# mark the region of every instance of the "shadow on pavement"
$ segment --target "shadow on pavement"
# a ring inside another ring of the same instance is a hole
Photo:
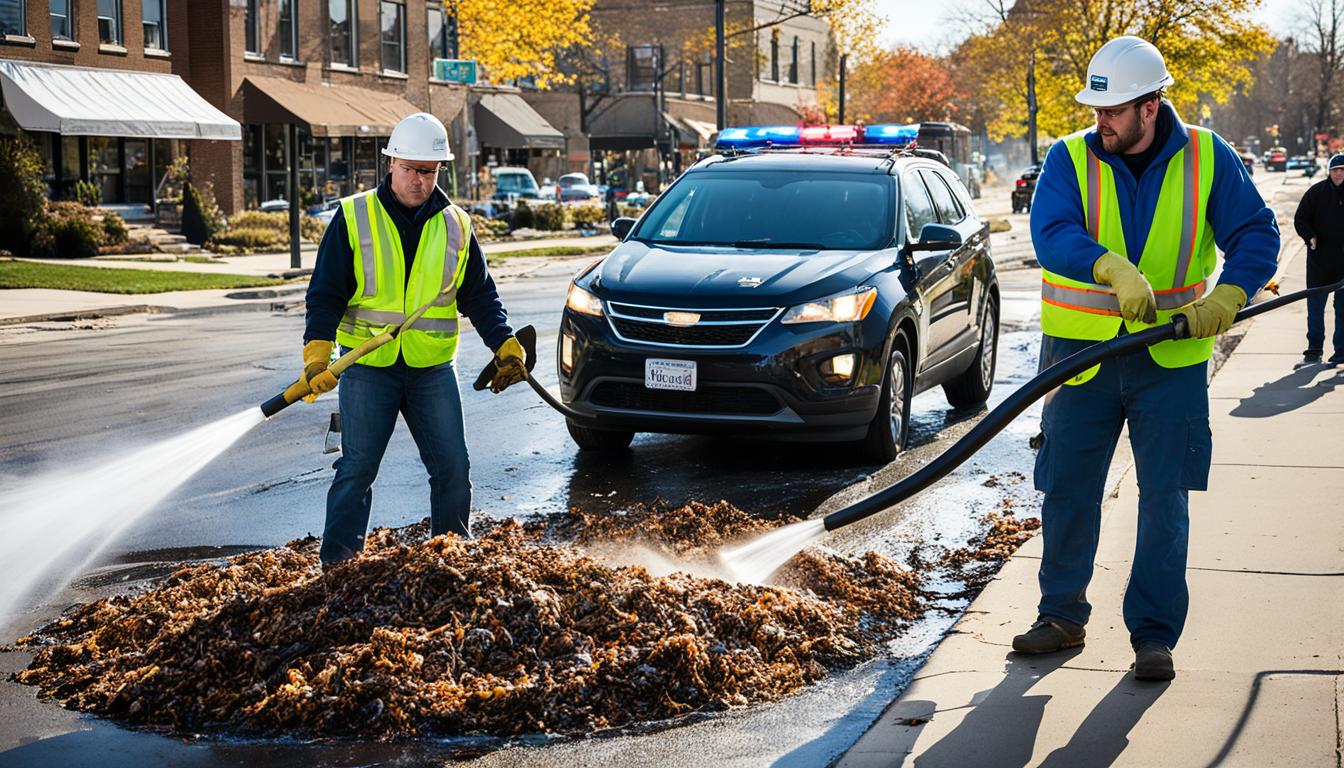
[[[915,768],[949,768],[953,766],[993,766],[997,768],[1018,768],[1028,764],[1032,756],[1045,707],[1051,697],[1047,695],[1026,695],[1041,679],[1062,666],[1082,650],[1075,649],[1061,653],[1026,658],[1010,653],[1005,657],[1005,674],[1003,680],[990,691],[977,693],[971,701],[971,709],[954,729],[915,759]],[[909,736],[911,748],[918,734],[917,730]]]
[[[1128,733],[1138,724],[1144,714],[1169,687],[1170,682],[1152,683],[1138,682],[1127,672],[1089,714],[1065,746],[1055,750],[1041,763],[1041,768],[1101,768],[1112,765],[1129,745]]]
[[[1249,418],[1262,418],[1275,416],[1304,407],[1328,394],[1336,387],[1344,383],[1344,367],[1335,368],[1333,376],[1312,383],[1322,372],[1331,369],[1324,363],[1302,366],[1277,380],[1257,387],[1251,396],[1243,399],[1231,412],[1232,417]]]

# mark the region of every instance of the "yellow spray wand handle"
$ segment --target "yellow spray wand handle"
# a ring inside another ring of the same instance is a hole
[[[448,286],[433,299],[419,308],[397,327],[383,332],[365,341],[332,362],[328,369],[337,378],[347,369],[363,356],[391,341],[411,326],[432,306],[440,299],[452,291],[453,286]],[[282,392],[261,404],[261,409],[265,417],[269,417],[311,393],[308,383],[301,377]]]

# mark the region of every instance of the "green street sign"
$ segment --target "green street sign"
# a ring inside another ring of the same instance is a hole
[[[477,80],[477,62],[473,60],[449,59],[435,58],[434,63],[435,78],[442,81],[466,84],[475,84]]]

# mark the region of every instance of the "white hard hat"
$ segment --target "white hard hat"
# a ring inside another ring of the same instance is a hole
[[[1087,71],[1088,82],[1075,98],[1079,103],[1094,107],[1111,107],[1120,105],[1173,84],[1175,80],[1168,71],[1161,53],[1150,43],[1135,36],[1123,36],[1112,39],[1102,46],[1091,59]]]
[[[420,112],[411,115],[401,120],[394,128],[386,146],[382,151],[385,156],[414,161],[451,161],[455,158],[450,149],[446,128],[440,120],[431,114]]]

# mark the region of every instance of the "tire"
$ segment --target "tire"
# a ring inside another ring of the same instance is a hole
[[[906,337],[899,333],[893,342],[886,366],[877,410],[865,436],[858,444],[858,454],[865,463],[888,463],[894,460],[908,440],[911,391],[913,379]]]
[[[609,452],[621,451],[629,447],[634,436],[634,431],[600,429],[588,427],[580,424],[566,417],[566,426],[571,437],[581,450]]]
[[[946,398],[954,409],[977,408],[986,402],[992,389],[996,364],[998,331],[998,312],[997,301],[991,297],[985,311],[985,316],[981,323],[981,337],[977,351],[971,365],[955,379],[943,385]]]

